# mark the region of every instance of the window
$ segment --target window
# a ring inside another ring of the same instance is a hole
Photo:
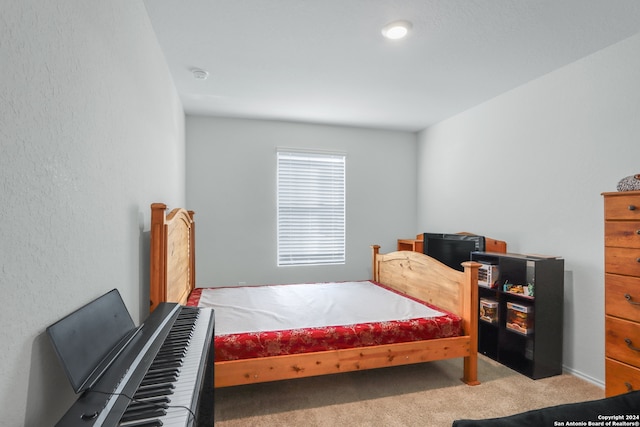
[[[278,151],[277,156],[277,266],[331,264],[345,264],[345,156],[338,154],[325,154],[302,152],[290,152]]]

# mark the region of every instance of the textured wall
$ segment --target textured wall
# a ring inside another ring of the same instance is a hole
[[[380,244],[384,252],[396,249],[396,238],[415,236],[416,137],[414,133],[295,123],[187,116],[187,200],[189,208],[196,211],[197,282],[200,286],[213,285],[236,285],[240,282],[252,284],[368,279],[371,273],[371,244]],[[276,151],[280,147],[346,152],[346,224],[347,236],[345,265],[276,267]]]
[[[122,0],[103,2],[11,0],[3,3],[0,19],[0,147],[0,287],[3,297],[0,332],[0,426],[51,426],[75,398],[44,332],[48,325],[112,288],[119,288],[135,321],[146,317],[147,303],[149,203],[159,200],[174,205],[184,203],[184,114],[142,1]]]
[[[423,228],[453,231],[463,229],[508,241],[509,251],[558,255],[565,257],[564,340],[564,364],[566,368],[596,383],[604,382],[604,331],[603,206],[601,192],[614,190],[619,179],[639,172],[640,98],[640,34],[542,77],[424,131],[420,136],[418,198],[419,226]]]

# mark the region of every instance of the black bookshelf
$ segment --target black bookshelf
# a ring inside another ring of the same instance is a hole
[[[479,300],[495,301],[497,318],[492,322],[479,319],[479,329],[478,348],[479,352],[533,379],[537,379],[562,374],[564,275],[564,259],[554,257],[484,252],[471,252],[472,260],[487,265],[495,273],[491,282],[485,286],[479,285]],[[505,291],[504,284],[512,286],[511,291]],[[479,275],[483,276],[482,268]]]

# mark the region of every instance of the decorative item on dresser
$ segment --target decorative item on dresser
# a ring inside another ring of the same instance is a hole
[[[617,191],[631,191],[640,190],[640,173],[635,175],[626,177],[619,181],[617,185]]]
[[[612,396],[634,390],[640,390],[640,191],[603,192],[604,199],[605,289],[605,396]]]

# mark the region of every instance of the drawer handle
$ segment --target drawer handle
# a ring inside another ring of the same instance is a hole
[[[640,302],[638,302],[632,301],[632,296],[628,293],[624,295],[624,297],[627,301],[629,303],[633,305],[640,305]]]
[[[624,384],[628,392],[633,391],[633,387],[631,383],[627,382],[624,383]]]
[[[634,205],[629,205],[628,208],[628,210],[632,211],[636,210],[636,206]]]
[[[626,339],[624,340],[627,345],[628,348],[634,351],[639,352],[640,352],[640,348],[633,346],[632,340],[628,338],[624,338]]]

